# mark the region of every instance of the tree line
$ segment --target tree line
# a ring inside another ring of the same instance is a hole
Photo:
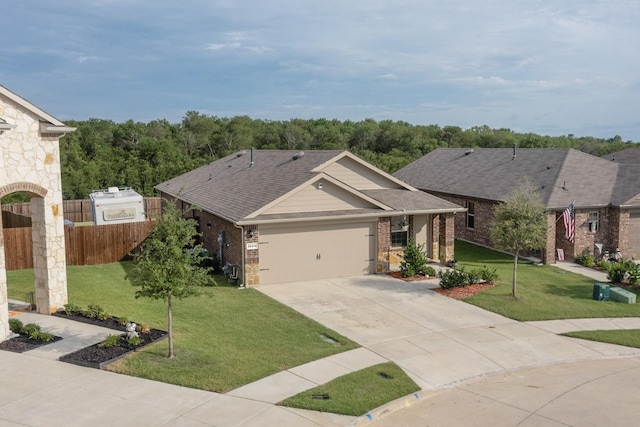
[[[131,120],[121,123],[95,118],[83,121],[66,121],[67,125],[78,128],[60,141],[63,195],[64,199],[84,199],[93,191],[111,186],[131,187],[145,196],[153,196],[155,185],[236,151],[249,148],[307,150],[325,149],[350,151],[383,170],[391,173],[438,147],[510,147],[514,144],[522,148],[572,148],[599,156],[629,147],[632,141],[623,141],[619,135],[608,139],[591,137],[563,136],[545,136],[532,133],[517,133],[509,129],[494,129],[485,125],[463,129],[457,126],[415,125],[402,121],[365,119],[361,121],[318,119],[293,119],[285,121],[272,121],[240,116],[229,118],[208,115],[189,110],[180,123],[171,123],[163,119],[144,123]],[[15,194],[2,199],[3,203],[27,200],[23,195]]]

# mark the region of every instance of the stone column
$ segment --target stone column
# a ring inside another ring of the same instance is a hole
[[[546,246],[544,250],[543,259],[543,264],[553,264],[557,261],[555,260],[556,244],[556,212],[546,212],[547,233],[546,234]]]
[[[454,223],[454,214],[450,212],[448,213],[439,214],[440,219],[439,230],[440,260],[440,264],[444,265],[449,260],[454,259],[455,232]]]
[[[43,198],[32,198],[31,204],[32,214],[32,230],[35,286],[35,298],[38,312],[44,314],[51,314],[68,302],[66,282],[66,271],[63,216],[62,211],[62,200],[56,201],[52,196]]]
[[[8,336],[10,331],[8,321],[8,304],[7,291],[6,268],[4,250],[4,244],[2,222],[2,215],[0,215],[0,342],[4,341]]]

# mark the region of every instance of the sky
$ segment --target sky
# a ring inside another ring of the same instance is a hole
[[[418,125],[507,128],[515,132],[609,138],[619,135],[625,141],[640,142],[640,1],[634,0],[174,0],[18,0],[2,6],[0,49],[0,84],[62,121],[98,118],[119,122],[164,119],[178,124],[189,110],[220,117],[247,115],[254,119],[277,120],[320,118],[358,121],[366,119],[403,121]]]

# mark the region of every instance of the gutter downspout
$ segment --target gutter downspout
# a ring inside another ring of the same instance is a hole
[[[239,286],[240,289],[244,289],[246,287],[245,266],[246,262],[245,257],[245,245],[246,247],[245,238],[245,231],[243,226],[238,226],[234,221],[233,223],[234,227],[240,229],[241,233],[241,266],[240,266],[242,274],[242,281]]]

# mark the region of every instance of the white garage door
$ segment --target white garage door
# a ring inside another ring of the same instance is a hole
[[[265,284],[351,276],[371,273],[375,271],[375,222],[370,223],[299,225],[260,226],[259,243],[260,283]]]
[[[628,232],[629,241],[628,248],[628,256],[630,257],[634,254],[636,254],[636,259],[640,254],[640,210],[630,210],[630,218]]]

